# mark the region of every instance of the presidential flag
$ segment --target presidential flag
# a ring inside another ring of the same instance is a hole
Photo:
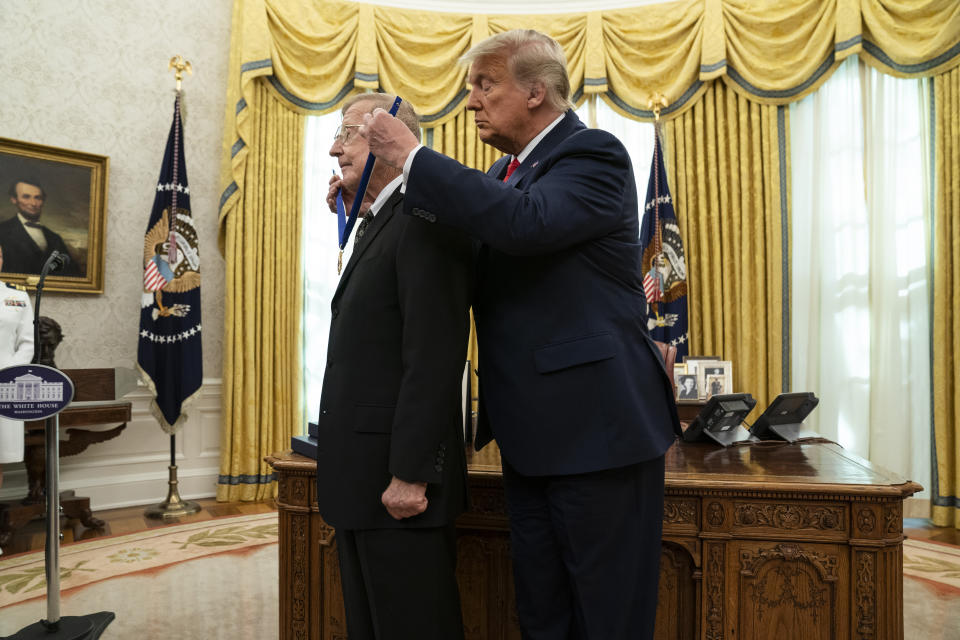
[[[190,198],[183,148],[183,128],[178,94],[151,213],[144,240],[143,261],[143,285],[138,352],[138,367],[144,382],[155,396],[150,408],[164,430],[172,435],[181,428],[186,418],[185,408],[198,394],[202,380],[201,315],[199,256],[197,234],[191,213]]]
[[[688,330],[686,268],[682,240],[666,178],[666,173],[662,157],[659,135],[655,135],[656,140],[642,219],[640,240],[643,251],[642,257],[643,287],[647,305],[647,326],[653,339],[678,347],[678,359],[688,354]]]

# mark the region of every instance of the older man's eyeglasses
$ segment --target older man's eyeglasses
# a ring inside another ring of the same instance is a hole
[[[337,129],[334,136],[334,141],[339,143],[345,145],[351,137],[352,130],[361,127],[361,124],[341,124]]]

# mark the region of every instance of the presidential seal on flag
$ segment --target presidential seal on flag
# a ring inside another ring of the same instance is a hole
[[[176,209],[174,231],[170,232],[169,217],[169,209],[164,209],[160,219],[145,233],[144,246],[144,292],[143,307],[156,304],[152,311],[152,319],[169,316],[186,317],[190,310],[190,304],[178,303],[165,306],[163,300],[163,292],[179,293],[189,291],[200,286],[199,253],[197,234],[190,211],[183,209]],[[169,263],[171,238],[176,248],[174,263]]]
[[[644,272],[644,290],[649,304],[661,302],[669,303],[679,299],[687,294],[685,258],[679,228],[674,220],[668,220],[660,217],[660,251],[656,250],[655,242],[645,247],[642,258],[642,268]]]

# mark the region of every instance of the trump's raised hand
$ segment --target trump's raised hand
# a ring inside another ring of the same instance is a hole
[[[360,128],[360,134],[366,139],[371,153],[381,161],[397,169],[402,169],[409,153],[415,149],[419,143],[416,137],[405,124],[391,115],[383,109],[377,108],[372,113],[364,115],[364,126]]]

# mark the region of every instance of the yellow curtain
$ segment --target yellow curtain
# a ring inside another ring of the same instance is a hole
[[[276,484],[263,456],[289,448],[290,436],[300,432],[300,324],[302,287],[300,249],[303,138],[304,118],[286,107],[272,95],[262,79],[252,85],[253,105],[249,105],[251,138],[246,159],[247,186],[240,201],[221,226],[226,259],[226,304],[224,346],[223,415],[217,500],[225,501],[256,500],[275,496]]]
[[[465,103],[465,71],[454,63],[472,44],[502,30],[520,27],[538,28],[556,38],[567,54],[575,103],[587,94],[599,94],[620,113],[636,118],[652,118],[649,103],[655,93],[664,94],[669,102],[665,115],[675,115],[690,107],[704,90],[703,83],[722,76],[736,92],[768,104],[787,104],[815,90],[843,58],[856,53],[884,72],[907,76],[935,75],[960,65],[960,6],[953,0],[792,0],[760,3],[750,0],[682,0],[633,8],[552,15],[476,15],[419,11],[332,0],[306,3],[295,0],[235,0],[233,33],[231,106],[237,117],[228,120],[231,142],[244,139],[242,100],[253,77],[268,75],[275,90],[294,110],[328,112],[354,90],[379,88],[403,94],[432,127],[457,118]]]
[[[934,218],[934,278],[933,366],[932,375],[934,406],[935,454],[932,497],[932,520],[935,525],[960,527],[960,402],[960,310],[956,305],[957,292],[960,288],[960,69],[955,69],[934,78],[935,185],[936,189]]]
[[[474,167],[485,169],[496,156],[477,140],[466,109],[466,71],[455,62],[473,44],[496,32],[521,26],[539,29],[558,39],[567,56],[576,104],[595,93],[626,117],[650,121],[653,95],[665,95],[666,150],[691,268],[691,330],[694,351],[716,353],[736,361],[737,387],[753,390],[760,407],[783,386],[784,272],[789,260],[786,104],[815,91],[846,56],[855,54],[885,73],[916,77],[955,73],[960,61],[960,4],[953,0],[784,0],[774,3],[749,0],[687,0],[630,8],[557,15],[475,15],[404,10],[336,0],[234,0],[220,207],[220,247],[227,257],[229,284],[225,369],[224,485],[265,472],[258,456],[288,445],[281,431],[296,429],[296,403],[264,382],[300,373],[291,347],[277,348],[278,333],[246,334],[249,326],[275,312],[278,291],[253,289],[250,259],[284,260],[295,254],[294,242],[249,225],[254,211],[269,216],[278,211],[266,195],[291,203],[286,213],[299,224],[299,188],[276,195],[280,182],[264,182],[267,158],[288,158],[302,144],[300,124],[281,135],[263,121],[266,111],[321,114],[338,108],[344,99],[359,90],[379,88],[405,96],[422,116],[430,145]],[[956,458],[955,385],[949,400],[938,400],[937,431],[952,435],[937,446]],[[942,125],[935,170],[956,180],[955,139],[946,139]],[[942,322],[957,322],[952,293],[940,282],[934,298]],[[954,208],[937,212],[938,234],[955,222],[957,186],[940,194]],[[952,106],[952,126],[956,127],[956,100],[939,91],[936,99]],[[252,363],[264,368],[263,380],[246,368]],[[289,412],[289,425],[276,421]],[[943,490],[955,494],[957,481]],[[286,311],[298,316],[299,303]]]
[[[667,171],[687,257],[690,353],[717,355],[734,362],[734,388],[750,390],[760,410],[783,389],[783,343],[787,332],[782,304],[789,223],[788,197],[789,151],[786,146],[787,108],[753,103],[720,81],[712,81],[690,110],[663,125]]]

